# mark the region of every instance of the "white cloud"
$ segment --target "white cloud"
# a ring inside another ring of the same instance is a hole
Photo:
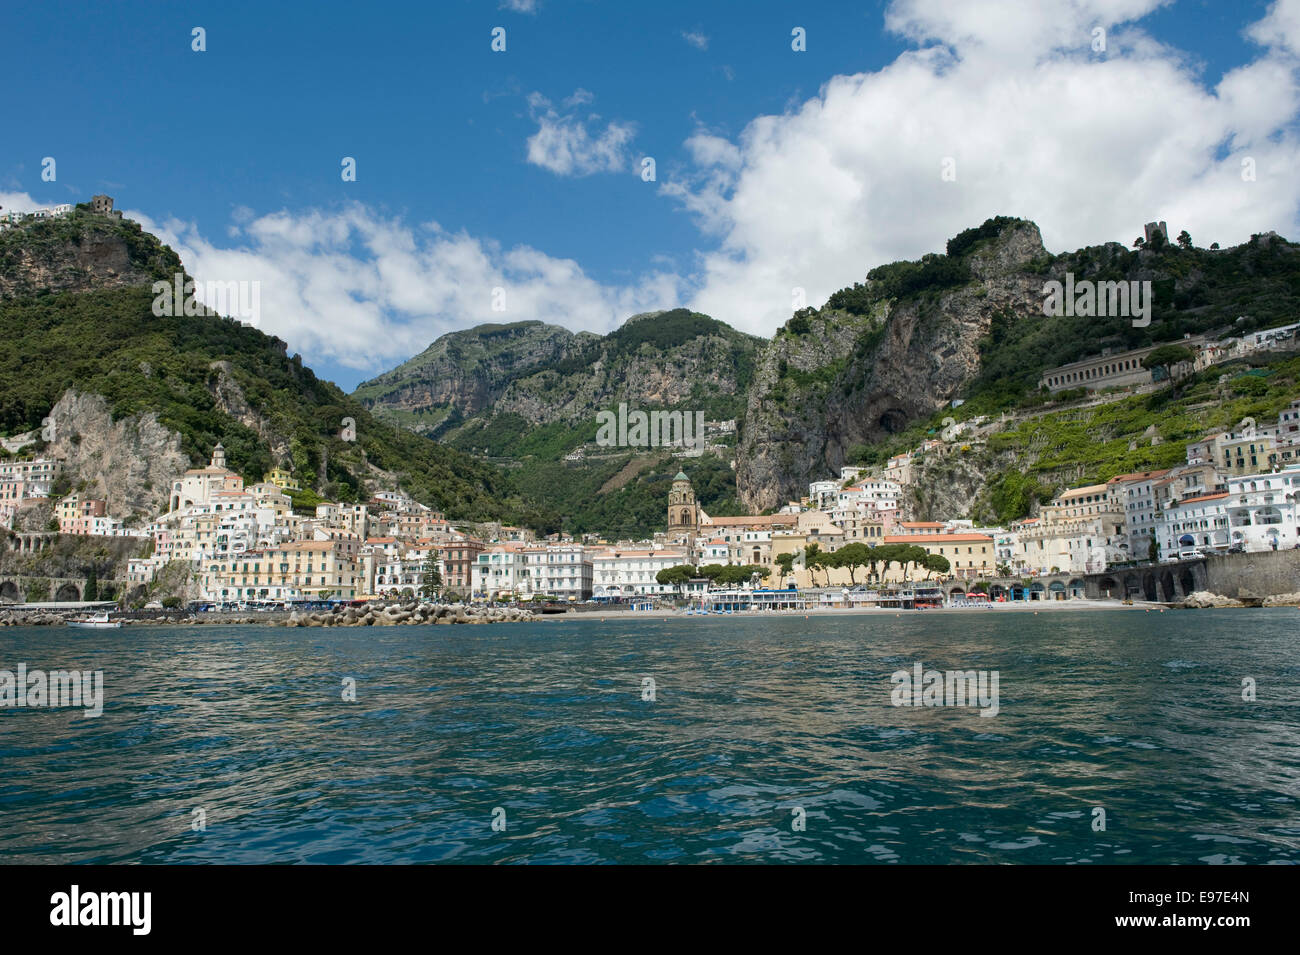
[[[635,134],[635,124],[610,122],[600,129],[600,117],[594,113],[583,117],[574,112],[562,113],[543,95],[534,91],[528,98],[531,116],[539,125],[538,131],[527,140],[529,162],[562,176],[584,176],[599,172],[621,172],[629,169],[628,147]],[[568,110],[590,104],[594,98],[590,92],[580,88],[561,104]]]
[[[687,43],[701,51],[707,51],[709,43],[708,36],[699,31],[682,31],[681,36]]]
[[[995,1],[977,6],[929,0],[895,0],[885,15],[890,28],[925,46],[907,51],[879,72],[834,77],[812,98],[781,115],[756,117],[733,142],[700,132],[685,142],[692,167],[660,184],[663,193],[678,200],[706,232],[722,237],[717,249],[700,255],[692,307],[749,331],[768,334],[791,315],[791,289],[804,287],[811,305],[862,276],[872,265],[942,249],[946,238],[995,214],[1019,215],[1039,223],[1048,249],[1058,251],[1109,240],[1129,242],[1147,220],[1164,218],[1175,232],[1186,228],[1198,244],[1241,242],[1253,232],[1275,229],[1294,238],[1300,204],[1300,150],[1295,123],[1300,107],[1297,61],[1284,50],[1297,37],[1292,0],[1276,5],[1254,33],[1271,46],[1257,60],[1227,73],[1209,90],[1184,55],[1146,36],[1132,21],[1161,5],[1161,0]],[[1249,155],[1256,162],[1258,180],[1243,182],[1240,161]],[[1106,29],[1106,52],[1092,51],[1092,30]],[[956,160],[956,182],[940,178],[944,157]]]
[[[520,13],[531,14],[537,13],[539,8],[539,0],[503,0],[500,4],[500,8]]]
[[[49,202],[41,202],[34,199],[27,193],[11,192],[0,192],[0,210],[6,213],[13,212],[29,213],[35,210],[49,207],[57,203]]]
[[[276,213],[254,217],[243,209],[228,229],[234,243],[220,248],[189,223],[176,220],[154,222],[138,211],[125,213],[178,251],[189,273],[200,282],[260,281],[262,331],[282,337],[311,363],[327,359],[344,366],[372,372],[386,369],[422,350],[440,334],[481,323],[537,319],[578,330],[609,331],[635,312],[675,306],[681,301],[677,278],[665,272],[649,273],[625,287],[607,287],[585,275],[576,261],[554,258],[525,245],[507,249],[490,240],[444,230],[433,222],[415,228],[395,218],[387,218],[358,203],[334,212]],[[505,289],[505,311],[493,311],[493,291]]]
[[[1285,48],[1292,53],[1300,53],[1300,0],[1277,0],[1264,18],[1247,30],[1247,35],[1262,45]]]

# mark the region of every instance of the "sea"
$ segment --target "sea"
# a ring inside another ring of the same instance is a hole
[[[1300,862],[1300,612],[1291,609],[1151,611],[1045,611],[704,617],[645,615],[486,625],[307,629],[217,625],[83,630],[48,627],[0,629],[0,670],[102,672],[102,713],[81,706],[17,705],[18,689],[0,700],[0,863],[815,863],[1250,864]]]

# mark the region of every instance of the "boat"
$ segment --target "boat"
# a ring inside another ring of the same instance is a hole
[[[116,629],[122,626],[121,621],[110,621],[108,611],[102,611],[86,616],[69,618],[68,626],[80,628],[91,628],[100,629],[109,628]]]

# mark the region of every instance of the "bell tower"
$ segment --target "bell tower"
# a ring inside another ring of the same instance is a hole
[[[684,472],[679,471],[673,480],[668,499],[668,516],[667,527],[669,535],[677,533],[695,535],[699,528],[699,508],[689,479]]]

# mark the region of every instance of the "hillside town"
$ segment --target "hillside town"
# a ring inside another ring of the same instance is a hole
[[[869,581],[878,588],[923,582],[949,599],[985,591],[991,578],[1057,576],[1049,588],[1031,583],[1018,593],[1025,599],[1070,599],[1085,596],[1081,577],[1129,565],[1300,547],[1300,400],[1293,401],[1274,422],[1242,421],[1237,428],[1187,444],[1186,461],[1177,467],[1116,475],[1107,482],[1065,489],[1034,515],[1003,526],[980,526],[969,520],[911,521],[902,518],[916,458],[961,438],[961,425],[876,469],[844,467],[836,478],[810,483],[807,496],[767,515],[711,516],[700,506],[687,473],[676,473],[666,503],[665,528],[648,539],[609,541],[597,535],[539,537],[530,528],[453,521],[399,491],[379,491],[364,503],[326,502],[307,512],[293,505],[300,484],[288,470],[274,469],[253,485],[227,466],[224,448],[218,443],[208,464],[175,477],[166,510],[143,527],[129,527],[100,500],[72,492],[51,501],[63,464],[43,457],[0,462],[0,523],[9,529],[23,510],[44,504],[54,507],[48,534],[18,534],[17,550],[39,549],[49,535],[138,539],[147,555],[130,559],[127,576],[132,592],[146,593],[166,567],[178,563],[192,574],[201,599],[218,605],[279,604],[430,595],[482,602],[544,599],[564,603],[706,598],[754,606],[754,593],[814,592],[823,604],[835,605]]]

